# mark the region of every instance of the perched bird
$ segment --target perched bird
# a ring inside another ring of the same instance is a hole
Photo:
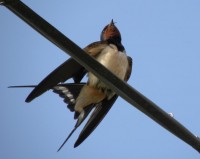
[[[105,84],[101,81],[91,72],[89,72],[72,58],[70,58],[61,65],[51,73],[43,80],[36,86],[35,85],[29,86],[10,86],[13,87],[34,87],[34,89],[27,98],[25,102],[30,102],[35,98],[39,96],[49,89],[51,89],[56,93],[60,95],[68,105],[69,109],[74,112],[74,117],[77,121],[74,128],[67,138],[57,151],[59,151],[70,137],[73,133],[80,125],[85,119],[92,110],[92,113],[88,121],[84,127],[75,143],[74,147],[78,146],[89,136],[102,120],[110,109],[116,100],[118,96]],[[122,80],[127,81],[131,75],[132,67],[132,58],[127,56],[124,47],[121,42],[121,35],[113,20],[105,27],[101,33],[100,41],[91,44],[84,48],[84,51],[94,58],[114,74]],[[87,83],[80,83],[82,79],[88,72],[88,79]],[[71,78],[74,80],[74,83],[61,83]]]

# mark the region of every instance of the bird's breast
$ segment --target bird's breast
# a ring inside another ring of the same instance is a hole
[[[104,49],[102,51],[96,58],[96,60],[106,67],[109,70],[114,74],[120,78],[120,79],[124,80],[125,75],[127,70],[128,64],[128,62],[127,57],[125,52],[118,51],[117,47],[115,45],[111,44]],[[95,75],[90,72],[89,73],[89,84],[95,86],[103,88],[107,88],[107,86],[98,79]]]

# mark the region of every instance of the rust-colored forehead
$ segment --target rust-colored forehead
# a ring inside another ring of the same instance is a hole
[[[110,23],[112,24],[107,24],[109,25],[105,26],[101,34],[101,40],[106,40],[110,38],[120,38],[121,40],[121,35],[118,29],[114,24],[115,23]]]

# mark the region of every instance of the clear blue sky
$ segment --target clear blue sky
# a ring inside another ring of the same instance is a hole
[[[1,81],[0,90],[1,101],[0,112],[0,159],[21,158],[36,159],[43,158],[53,159],[68,158],[84,158],[91,159],[114,158],[118,159],[127,158],[148,159],[146,158],[161,159],[177,158],[184,159],[199,159],[199,154],[189,146],[123,100],[119,98],[107,116],[91,136],[79,147],[74,150],[73,145],[82,127],[76,132],[62,150],[58,154],[56,151],[71,130],[74,125],[73,114],[69,112],[61,99],[50,91],[28,104],[23,102],[32,89],[7,89],[8,85],[37,84],[49,73],[69,57],[59,49],[40,35],[7,9],[1,6],[0,11],[0,50],[1,54],[0,63]],[[88,0],[82,1],[40,1],[23,0],[26,4],[75,42],[82,47],[99,40],[100,33],[104,26],[113,18],[122,35],[124,45],[128,55],[134,59],[132,76],[128,83],[156,103],[167,112],[173,112],[175,118],[195,134],[200,135],[200,81],[200,15],[200,0],[151,0],[147,0],[99,1]]]

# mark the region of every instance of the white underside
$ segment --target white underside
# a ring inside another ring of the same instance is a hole
[[[97,56],[96,60],[100,62],[103,65],[109,70],[121,79],[124,80],[125,75],[127,71],[128,66],[128,62],[126,53],[118,51],[117,47],[115,46],[116,45],[110,44]],[[89,71],[88,77],[89,75],[89,85],[91,85],[100,88],[108,88],[103,82],[99,81],[99,80],[95,75],[90,72]]]

